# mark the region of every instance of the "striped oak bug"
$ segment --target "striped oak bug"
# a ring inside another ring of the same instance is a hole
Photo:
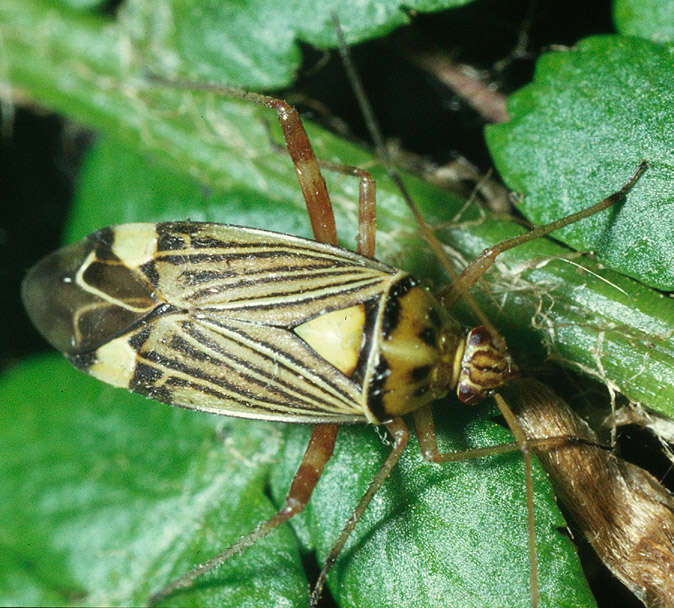
[[[157,593],[155,602],[259,539],[303,508],[332,451],[339,422],[384,423],[394,438],[393,450],[331,551],[312,596],[316,602],[327,572],[367,504],[396,463],[409,435],[400,416],[411,411],[425,458],[439,463],[524,448],[522,443],[456,454],[438,454],[428,403],[453,388],[465,403],[475,402],[506,381],[515,369],[501,339],[492,331],[478,327],[466,336],[444,311],[457,294],[447,290],[437,302],[408,275],[372,260],[374,249],[374,197],[372,181],[361,171],[360,256],[329,246],[337,242],[329,199],[313,152],[296,113],[281,100],[219,88],[217,92],[270,106],[279,113],[318,243],[252,229],[186,222],[153,225],[133,224],[102,229],[83,241],[49,255],[31,271],[24,284],[24,301],[34,321],[51,343],[82,369],[114,385],[126,387],[169,403],[194,409],[254,418],[317,423],[283,510],[218,557]],[[458,285],[472,284],[499,252],[601,210],[622,197],[644,169],[643,164],[627,185],[615,195],[580,214],[543,228],[481,258],[464,273]],[[45,306],[44,293],[58,293],[57,306]],[[535,570],[532,566],[532,603],[537,603]],[[335,338],[325,341],[327,330],[337,327]]]
[[[464,402],[476,401],[507,380],[514,368],[502,343],[480,327],[465,336],[441,305],[406,273],[330,245],[262,231],[212,224],[181,222],[164,224],[131,224],[104,229],[43,259],[29,274],[24,285],[24,300],[33,320],[54,346],[63,351],[76,366],[109,383],[126,387],[168,403],[206,411],[253,418],[318,423],[282,511],[205,567],[159,593],[163,597],[252,543],[303,508],[334,446],[338,422],[384,423],[394,436],[394,449],[338,540],[313,594],[316,601],[326,573],[366,505],[398,460],[408,435],[400,416],[411,411],[425,457],[436,462],[470,458],[499,451],[493,448],[460,454],[438,454],[428,404],[449,389],[456,389]],[[314,210],[329,199],[318,196],[318,202],[307,202],[318,239],[335,243],[330,213],[321,217]],[[280,107],[281,120],[291,121],[293,134],[302,133],[298,117],[280,101],[255,96],[256,100]],[[372,218],[361,223],[360,251],[372,254]],[[45,304],[44,293],[58,293],[57,306]],[[374,198],[367,194],[367,176],[361,208],[366,210]],[[643,170],[644,166],[611,201],[621,197]],[[314,166],[313,184],[323,185]],[[517,444],[502,447],[501,451],[521,449]],[[291,155],[298,150],[288,138]]]

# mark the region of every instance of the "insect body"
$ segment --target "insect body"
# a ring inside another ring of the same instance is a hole
[[[328,572],[370,501],[395,466],[410,436],[402,415],[412,413],[423,457],[432,462],[450,462],[521,449],[525,459],[528,509],[531,605],[538,605],[530,447],[534,445],[560,445],[559,439],[527,440],[503,399],[495,392],[495,400],[516,438],[514,443],[445,454],[437,449],[430,402],[453,389],[463,403],[474,403],[511,378],[515,370],[502,339],[493,331],[480,326],[465,334],[444,309],[468,290],[501,252],[607,208],[624,196],[647,167],[643,162],[624,188],[592,207],[485,250],[437,300],[407,274],[372,259],[374,254],[374,190],[372,177],[362,170],[332,165],[331,169],[360,176],[359,255],[336,247],[334,217],[320,169],[297,112],[282,100],[227,88],[201,86],[215,93],[260,104],[276,110],[307,206],[316,241],[253,229],[206,223],[128,224],[105,228],[46,257],[30,271],[23,284],[23,299],[31,318],[50,343],[65,354],[77,367],[115,386],[125,387],[169,404],[219,414],[282,421],[316,423],[281,510],[223,552],[160,589],[149,601],[155,604],[251,545],[305,508],[333,450],[339,423],[366,422],[384,424],[393,439],[392,449],[330,550],[310,599],[315,607]]]
[[[287,235],[220,224],[182,222],[157,224],[127,224],[99,230],[78,243],[52,253],[33,268],[24,283],[24,300],[31,318],[52,345],[63,352],[75,366],[101,380],[169,404],[219,414],[272,420],[316,423],[383,422],[418,409],[457,387],[459,396],[464,402],[477,401],[485,391],[499,386],[510,376],[512,367],[508,353],[500,352],[483,331],[473,330],[467,341],[458,323],[410,275],[369,258],[336,247]]]

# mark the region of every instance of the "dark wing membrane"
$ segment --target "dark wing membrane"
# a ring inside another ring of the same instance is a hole
[[[156,317],[130,335],[122,336],[98,349],[93,356],[75,356],[70,358],[75,365],[104,381],[128,388],[162,402],[202,411],[242,417],[297,422],[364,422],[361,389],[317,355],[299,338],[287,330],[232,321],[222,325],[210,319],[177,312]]]
[[[153,260],[141,268],[148,276],[156,278],[159,296],[177,308],[213,314],[217,318],[232,318],[255,323],[290,328],[328,311],[342,309],[379,296],[385,291],[398,271],[380,263],[339,248],[292,236],[227,225],[183,222],[159,224],[157,250]]]
[[[118,252],[129,258],[128,252],[141,242],[141,259],[147,259],[148,251],[155,252],[153,232],[147,225],[135,225],[145,227],[138,230],[122,230],[119,235],[111,228],[101,230],[76,243],[64,247],[45,257],[30,270],[22,283],[22,297],[29,316],[44,337],[57,349],[68,354],[91,352],[123,332],[127,332],[132,325],[140,322],[160,304],[156,299],[154,287],[140,270],[134,260],[122,260],[110,246],[117,241]]]

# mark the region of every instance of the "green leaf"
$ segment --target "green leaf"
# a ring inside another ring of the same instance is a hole
[[[228,521],[249,529],[275,510],[264,493],[266,475],[282,437],[278,425],[241,421],[197,415],[177,408],[160,407],[141,397],[106,386],[74,370],[65,360],[54,355],[25,363],[6,374],[0,387],[0,399],[13,407],[2,408],[0,434],[2,573],[0,580],[0,602],[4,605],[141,605],[168,577],[175,577],[237,538],[240,531],[231,528]],[[172,605],[239,606],[301,605],[306,602],[306,583],[295,541],[287,528],[248,551],[244,559],[236,558],[205,581],[194,590],[177,598]]]
[[[595,251],[599,260],[611,268],[662,290],[674,290],[674,267],[671,253],[674,240],[674,128],[674,91],[671,86],[672,54],[670,50],[643,40],[606,35],[581,41],[573,50],[548,54],[539,60],[534,82],[510,97],[507,107],[512,121],[487,128],[487,141],[499,172],[510,188],[524,194],[520,209],[533,223],[545,223],[578,210],[615,192],[628,180],[642,160],[648,160],[650,168],[632,189],[621,208],[586,219],[557,232],[555,236],[577,249]]]
[[[266,0],[252,0],[240,2],[203,1],[195,11],[193,0],[173,0],[164,3],[164,11],[160,15],[152,3],[137,0],[126,3],[123,20],[145,62],[163,74],[181,75],[191,80],[208,81],[251,88],[272,89],[290,85],[301,62],[300,41],[318,48],[335,47],[337,42],[333,16],[338,16],[346,41],[351,44],[384,35],[410,21],[408,11],[428,12],[465,5],[473,0],[390,0],[364,3],[359,0],[333,1],[294,0],[290,2],[270,2]]]
[[[430,606],[493,607],[530,606],[526,511],[521,454],[443,465],[430,465],[421,457],[416,439],[412,439],[400,462],[365,513],[340,556],[327,585],[340,606],[424,608]],[[370,428],[341,430],[339,442],[301,522],[293,522],[300,538],[323,560],[390,448]],[[595,604],[567,542],[560,533],[562,522],[544,474],[537,468],[535,504],[537,521],[536,533],[542,606],[591,606]],[[484,416],[486,411],[464,412],[450,401],[437,404],[436,416],[443,421],[438,428],[442,450],[457,450],[509,441],[509,434]],[[280,466],[272,471],[272,494],[281,500],[294,471],[293,466],[307,444],[308,429],[291,426]],[[452,417],[440,414],[448,407]]]
[[[256,423],[220,421],[208,415],[180,411],[107,388],[64,365],[56,368],[51,360],[8,380],[10,386],[35,386],[41,377],[51,387],[55,376],[68,388],[49,408],[65,417],[54,435],[74,437],[69,461],[96,460],[80,469],[87,471],[123,459],[127,446],[132,445],[115,508],[99,514],[85,502],[65,509],[76,517],[70,528],[77,529],[79,517],[89,519],[84,540],[71,531],[72,548],[85,556],[120,553],[123,564],[139,572],[120,574],[114,562],[96,578],[68,566],[74,558],[64,549],[64,576],[87,602],[122,604],[136,602],[238,536],[251,530],[269,508],[263,481],[271,471],[274,502],[280,505],[306,444],[308,428],[289,425],[263,425],[258,436]],[[375,499],[339,561],[328,586],[340,605],[381,606],[434,606],[440,598],[464,606],[527,606],[530,600],[526,513],[521,455],[516,454],[457,465],[430,465],[423,460],[413,439],[394,475]],[[243,223],[266,216],[278,217],[278,207],[263,204],[245,189],[210,194],[197,184],[164,169],[150,168],[144,159],[109,141],[96,145],[83,170],[73,224],[77,232],[103,225],[113,216],[132,222],[170,213],[172,217],[229,218]],[[310,504],[305,522],[295,524],[305,552],[317,549],[320,562],[389,449],[370,428],[341,430],[336,452]],[[588,606],[593,603],[569,540],[558,531],[564,525],[544,474],[536,470],[537,539],[542,596],[548,605]],[[298,549],[291,553],[282,542],[272,555],[282,562],[280,566],[261,561],[259,552],[244,552],[230,568],[220,569],[189,594],[176,596],[180,601],[232,605],[278,605],[259,598],[260,589],[290,598],[297,588],[295,579],[286,580],[289,564],[300,571]],[[453,450],[508,441],[509,434],[491,420],[492,411],[460,412],[452,401],[438,405],[452,408],[451,415],[440,416],[439,431],[443,449]],[[19,399],[12,393],[6,396],[34,417],[36,400],[46,404],[51,400],[28,391]],[[278,454],[273,441],[261,448],[255,441],[271,431],[276,436],[283,430],[289,437]],[[92,432],[80,423],[83,410],[87,421],[97,416],[96,428],[110,428],[108,435]],[[284,220],[290,225],[305,212],[292,206],[282,207]],[[212,427],[224,425],[230,443],[219,441]],[[302,594],[294,598],[291,605],[306,605],[306,582]],[[130,581],[121,592],[113,583],[123,576]],[[157,416],[157,422],[147,425],[137,418]],[[53,476],[51,469],[35,466],[40,475]],[[262,547],[276,547],[276,532]],[[53,541],[47,533],[35,549]],[[125,522],[131,530],[115,528],[116,521]],[[138,505],[138,488],[143,488],[144,500]],[[164,459],[165,467],[157,470],[155,460]],[[150,452],[147,464],[138,449]],[[20,428],[23,423],[11,423],[2,428]],[[131,538],[141,525],[145,534]],[[243,474],[240,486],[233,480]]]
[[[263,425],[262,463],[253,441],[249,452],[238,447],[257,437],[256,423],[216,420],[193,412],[174,412],[171,408],[134,397],[125,407],[123,392],[103,388],[68,368],[35,363],[3,379],[5,401],[17,415],[3,426],[14,461],[36,463],[32,467],[14,466],[1,533],[17,556],[0,588],[11,598],[30,598],[26,603],[138,603],[167,581],[250,529],[264,512],[273,512],[263,490],[273,458],[271,489],[277,505],[287,487],[307,430],[288,428],[289,439],[277,456],[270,443],[278,426]],[[133,39],[129,26],[101,18],[75,17],[30,0],[0,6],[0,34],[3,37],[7,76],[26,95],[115,136],[122,142],[103,141],[88,158],[67,239],[77,238],[102,226],[127,221],[193,218],[237,223],[309,235],[310,231],[293,171],[286,157],[273,151],[263,123],[273,121],[268,112],[192,92],[178,92],[150,86],[134,67],[145,68],[145,50],[126,44]],[[337,601],[343,605],[443,605],[456,588],[455,605],[528,605],[526,527],[520,457],[517,455],[462,465],[430,466],[422,462],[413,441],[398,470],[375,500],[329,581]],[[549,241],[541,241],[508,255],[498,272],[486,278],[490,292],[482,301],[499,326],[506,328],[519,360],[542,358],[541,337],[549,349],[571,365],[585,366],[654,408],[672,409],[672,301],[626,278],[608,274],[627,296],[566,264],[551,263],[532,269],[524,266],[533,259],[563,255],[567,251]],[[336,454],[320,484],[304,524],[295,526],[305,551],[316,546],[320,559],[387,450],[370,429],[342,429]],[[301,571],[297,547],[288,554],[279,537],[287,527],[269,538],[261,557],[246,553],[236,563],[241,570],[221,569],[189,595],[175,596],[187,604],[277,605],[280,597],[292,605],[306,603],[306,589],[299,600],[284,579]],[[128,467],[113,513],[68,501],[80,485],[73,479],[66,497],[58,497],[75,524],[60,524],[52,510],[30,515],[22,529],[44,530],[35,540],[3,526],[19,524],[24,501],[21,484],[35,491],[28,499],[48,506],[57,502],[39,489],[71,462],[102,457],[80,472],[83,488],[129,451]],[[569,543],[554,528],[562,523],[539,472],[536,485],[537,535],[544,605],[592,605]],[[447,280],[419,236],[393,186],[378,168],[379,212],[378,256],[440,285]],[[469,259],[487,245],[522,230],[511,223],[479,219],[475,209],[459,217],[467,226],[444,228],[439,234],[457,256]],[[504,434],[489,418],[490,411],[479,412],[473,423],[438,406],[442,446],[459,450],[462,446],[504,441]],[[357,184],[343,176],[328,176],[343,244],[352,248],[355,240]],[[454,218],[465,202],[407,177],[412,192],[433,226]],[[363,151],[317,128],[308,129],[321,158],[371,167],[372,158]],[[67,437],[71,451],[65,456],[31,459],[31,450]],[[45,425],[43,412],[61,412],[60,401],[53,405],[47,391],[65,394],[73,409],[64,410],[62,423]],[[255,482],[227,485],[223,480],[237,475],[219,459],[235,458]],[[217,441],[213,425],[233,425],[234,450]],[[58,560],[58,584],[49,597],[40,595]],[[228,504],[259,506],[251,516],[228,513]],[[217,477],[212,503],[189,489],[209,491],[208,478]],[[102,422],[90,421],[102,413],[116,420],[109,433]],[[172,456],[176,447],[189,453],[187,462]],[[26,471],[35,471],[36,483],[21,481]],[[140,436],[146,418],[159,421]],[[272,565],[264,560],[269,552],[282,558]],[[159,410],[176,422],[160,422]],[[100,431],[91,436],[80,421]],[[125,553],[124,545],[133,545],[134,554]],[[142,532],[135,542],[129,530]],[[101,407],[97,390],[106,396]]]
[[[670,0],[614,0],[614,20],[618,31],[622,34],[641,37],[659,43],[665,43],[674,41],[674,2]]]
[[[280,454],[276,450],[283,426],[213,417],[164,406],[104,385],[72,369],[65,361],[53,356],[22,365],[2,380],[0,397],[16,406],[4,409],[0,436],[3,564],[0,592],[2,604],[139,605],[163,583],[220,550],[274,511],[264,491],[264,479],[272,466],[277,496],[282,496],[306,444],[308,428],[289,426],[290,441]],[[526,521],[521,459],[517,455],[446,467],[425,464],[414,443],[369,510],[341,558],[329,585],[342,605],[379,606],[434,606],[441,597],[464,606],[526,606],[529,602]],[[307,605],[307,588],[299,553],[288,528],[282,528],[172,600],[169,605],[238,606]],[[342,430],[335,455],[308,509],[312,539],[323,555],[387,451],[371,428]],[[557,530],[563,524],[541,471],[536,471],[537,538],[542,589],[547,605],[592,606],[569,540]],[[468,421],[465,414],[439,428],[447,449],[507,440],[507,432],[484,419]]]
[[[54,3],[58,5],[58,4],[63,5],[64,8],[69,8],[74,10],[85,11],[89,11],[94,9],[99,8],[104,4],[104,0],[54,0]]]

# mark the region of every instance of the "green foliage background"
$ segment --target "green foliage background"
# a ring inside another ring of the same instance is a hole
[[[303,61],[298,41],[322,48],[335,45],[330,12],[336,9],[350,43],[385,35],[410,20],[395,2],[249,2],[127,1],[111,16],[93,2],[22,1],[0,3],[1,75],[16,97],[64,113],[104,134],[86,155],[65,236],[67,242],[109,224],[189,218],[255,226],[310,236],[306,215],[288,159],[271,149],[264,122],[274,118],[261,109],[192,92],[167,90],[148,83],[145,71],[261,89],[289,86]],[[596,251],[610,285],[565,263],[530,264],[569,251],[548,239],[513,251],[489,278],[481,301],[524,361],[539,359],[548,351],[569,367],[593,374],[651,409],[671,418],[674,405],[674,306],[660,291],[674,286],[671,247],[674,236],[672,150],[671,31],[653,26],[649,11],[668,11],[673,3],[615,3],[616,24],[625,34],[594,37],[540,59],[533,82],[509,99],[510,123],[488,128],[487,139],[494,162],[508,186],[524,194],[521,209],[535,222],[547,221],[601,199],[622,185],[644,157],[651,166],[621,207],[568,230],[563,236],[574,248]],[[126,605],[143,603],[151,592],[244,534],[280,504],[309,435],[306,428],[220,419],[170,408],[107,387],[73,370],[57,355],[33,358],[6,370],[0,380],[2,476],[0,602],[10,604]],[[443,467],[424,464],[414,440],[396,471],[369,508],[330,577],[329,591],[339,606],[525,606],[529,603],[526,519],[521,458],[514,455]],[[305,605],[315,570],[388,449],[370,428],[341,431],[336,453],[305,514],[173,600],[172,605]],[[378,256],[440,286],[447,280],[418,236],[396,191],[367,152],[319,127],[308,125],[319,158],[373,167],[379,190]],[[536,471],[537,538],[543,606],[589,606],[594,604],[569,540],[557,530],[564,525],[542,471]],[[515,223],[483,216],[460,198],[407,177],[422,211],[457,257],[469,260],[486,246],[523,230]],[[464,414],[450,399],[436,406],[442,447],[455,450],[509,440],[488,405]],[[343,245],[354,247],[357,183],[327,175]],[[406,2],[407,10],[436,11],[466,3]],[[460,213],[461,227],[449,224]]]

